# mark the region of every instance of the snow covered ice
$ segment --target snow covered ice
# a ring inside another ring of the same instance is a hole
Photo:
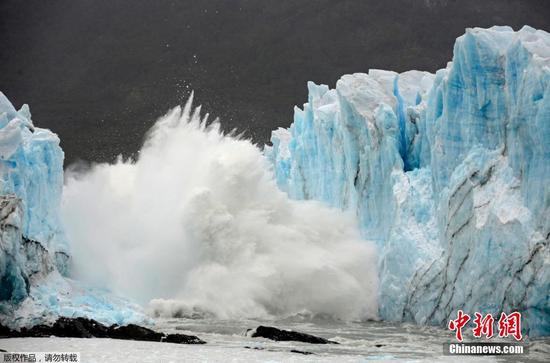
[[[356,214],[365,238],[376,242],[379,249],[379,310],[381,318],[394,321],[411,320],[420,323],[445,324],[457,310],[492,312],[518,310],[523,313],[525,331],[533,336],[550,334],[550,255],[549,248],[550,212],[550,34],[526,26],[516,33],[509,27],[471,28],[455,42],[453,62],[435,74],[413,71],[400,74],[378,70],[343,76],[334,88],[308,83],[309,98],[303,109],[295,108],[294,124],[287,130],[278,130],[272,134],[273,147],[266,148],[265,154],[272,161],[278,185],[295,199],[316,199]]]

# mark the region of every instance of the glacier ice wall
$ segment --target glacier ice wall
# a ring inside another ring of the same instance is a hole
[[[372,69],[366,74],[344,75],[333,88],[308,82],[309,98],[303,109],[296,108],[293,123],[289,130],[279,129],[272,134],[273,147],[266,147],[265,154],[271,160],[278,186],[295,199],[318,199],[340,209],[355,211],[365,237],[376,242],[379,249],[380,316],[389,320],[409,320],[421,323],[444,324],[457,310],[494,312],[517,310],[523,312],[525,331],[534,336],[550,334],[550,112],[550,34],[526,26],[516,33],[509,27],[471,28],[455,42],[453,61],[434,75],[425,72],[411,71],[400,74]]]
[[[60,207],[63,184],[63,154],[58,136],[48,130],[34,127],[27,104],[17,111],[4,95],[0,92],[0,323],[16,328],[54,320],[59,316],[87,316],[108,324],[145,321],[145,317],[140,308],[128,301],[113,296],[106,290],[96,289],[67,278],[69,271],[69,254],[67,240],[60,219]]]
[[[59,138],[48,130],[34,127],[31,121],[29,109],[26,104],[17,112],[6,97],[0,92],[0,241],[0,278],[2,289],[0,295],[0,301],[18,303],[27,297],[33,279],[50,272],[56,267],[61,271],[66,272],[68,258],[67,245],[59,217],[59,210],[63,181],[63,153],[59,145]]]

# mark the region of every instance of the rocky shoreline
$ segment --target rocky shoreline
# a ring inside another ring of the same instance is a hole
[[[76,338],[107,338],[127,340],[148,341],[162,342],[182,344],[205,344],[206,342],[196,336],[181,334],[166,334],[162,332],[157,332],[151,329],[133,324],[121,326],[115,325],[107,326],[94,320],[80,317],[74,318],[60,317],[51,325],[40,324],[29,328],[23,328],[19,330],[14,330],[0,324],[0,338],[27,337],[51,337],[49,336]]]
[[[51,325],[39,324],[32,327],[15,330],[0,324],[0,338],[50,337],[71,338],[106,338],[126,340],[161,342],[180,344],[207,344],[197,336],[178,333],[168,334],[134,324],[130,324],[122,326],[116,325],[107,326],[95,320],[81,317],[74,318],[60,317]],[[259,326],[255,329],[248,329],[245,335],[254,338],[263,338],[275,341],[293,341],[314,344],[339,344],[339,343],[320,337],[309,334],[266,326]],[[292,351],[296,353],[312,354],[308,352]]]

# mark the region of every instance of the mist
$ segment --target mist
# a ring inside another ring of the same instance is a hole
[[[66,173],[62,211],[62,215],[71,247],[74,277],[134,299],[160,316],[213,315],[220,318],[275,318],[304,313],[329,315],[337,319],[356,320],[377,318],[377,280],[375,248],[370,242],[362,240],[353,215],[329,208],[318,202],[290,200],[275,184],[268,162],[258,147],[247,140],[222,133],[217,122],[207,125],[207,117],[201,117],[199,108],[193,109],[191,96],[184,108],[177,107],[158,120],[149,132],[137,157],[132,160],[119,160],[112,164],[96,164],[84,171],[75,169]]]

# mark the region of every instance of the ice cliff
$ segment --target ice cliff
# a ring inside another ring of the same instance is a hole
[[[334,89],[308,82],[309,98],[303,109],[295,108],[294,122],[288,130],[280,129],[272,133],[272,147],[266,147],[265,154],[271,160],[278,186],[295,199],[318,199],[338,208],[355,211],[365,238],[375,241],[379,250],[379,312],[382,319],[444,325],[461,309],[471,313],[478,311],[497,313],[518,310],[523,313],[524,331],[533,336],[550,334],[550,34],[526,26],[516,33],[509,27],[471,28],[455,42],[453,61],[434,75],[417,71],[401,73],[377,70],[342,76]]]
[[[48,130],[34,127],[28,106],[24,105],[18,112],[4,95],[0,92],[0,323],[16,327],[52,320],[59,316],[90,316],[107,323],[117,323],[143,320],[139,308],[122,299],[113,297],[106,291],[89,288],[68,278],[70,261],[68,246],[59,213],[63,183],[63,154],[58,136]]]
[[[0,255],[0,275],[2,290],[0,294],[0,301],[20,302],[27,297],[32,280],[42,274],[46,274],[56,268],[66,274],[68,260],[67,245],[59,219],[59,210],[63,181],[63,153],[59,145],[59,138],[48,130],[35,128],[31,122],[29,109],[26,104],[17,112],[6,97],[0,93],[0,232],[1,236]]]

